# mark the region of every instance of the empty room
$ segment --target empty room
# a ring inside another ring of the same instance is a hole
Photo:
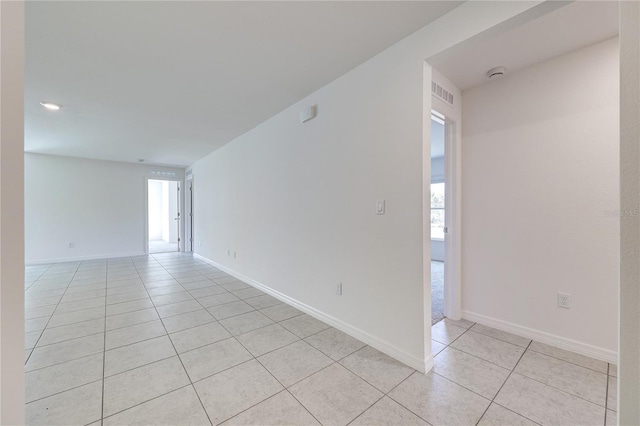
[[[0,303],[0,423],[36,425],[515,425],[640,425],[638,254],[640,250],[638,130],[640,4],[634,2],[474,1],[204,2],[32,2],[1,2],[2,96]]]

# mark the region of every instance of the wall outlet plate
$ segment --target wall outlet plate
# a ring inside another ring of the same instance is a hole
[[[569,309],[571,304],[571,294],[559,292],[557,296],[558,306],[564,308]]]
[[[342,295],[342,283],[338,283],[336,286],[336,295]]]

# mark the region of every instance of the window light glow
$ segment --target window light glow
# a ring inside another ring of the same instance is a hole
[[[50,102],[44,101],[40,102],[40,104],[44,107],[50,110],[59,110],[61,109],[61,105]]]

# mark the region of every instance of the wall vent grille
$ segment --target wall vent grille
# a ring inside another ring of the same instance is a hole
[[[436,82],[432,81],[431,87],[432,91],[432,95],[450,105],[450,106],[454,106],[454,95],[438,84]]]
[[[176,177],[178,176],[177,172],[162,171],[152,170],[151,173],[151,175],[159,176],[172,177]]]

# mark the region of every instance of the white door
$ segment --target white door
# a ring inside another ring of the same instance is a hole
[[[185,239],[184,252],[193,252],[193,177],[188,177],[186,181],[185,200]]]

